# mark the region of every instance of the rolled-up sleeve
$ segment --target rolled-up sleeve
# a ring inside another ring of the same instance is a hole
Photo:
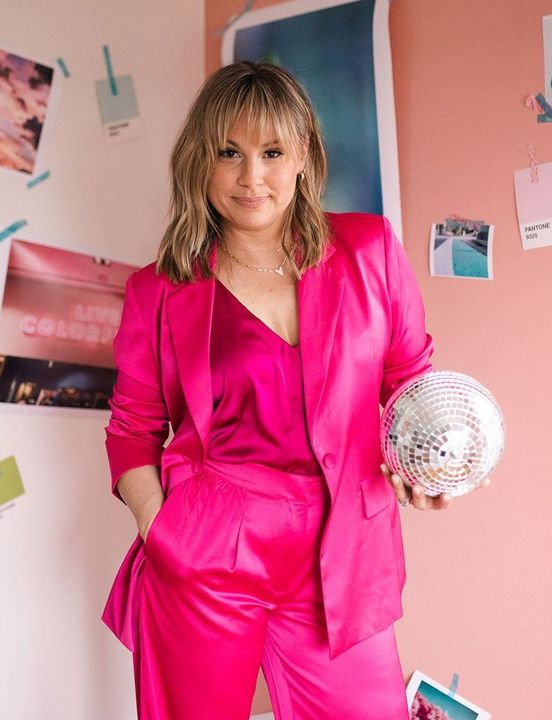
[[[121,321],[113,343],[117,377],[109,403],[111,414],[109,422],[105,428],[106,438],[105,442],[111,475],[112,491],[115,496],[122,500],[116,486],[119,479],[127,470],[145,465],[160,466],[164,443],[168,435],[169,425],[167,409],[162,395],[159,366],[154,354],[151,342],[133,286],[133,274],[127,279]]]
[[[433,339],[425,330],[425,310],[416,278],[405,251],[392,229],[390,222],[384,217],[384,237],[386,257],[386,271],[391,317],[391,334],[389,346],[384,365],[383,378],[380,393],[380,401],[383,406],[395,390],[411,378],[431,370],[432,366],[429,359],[434,349]]]

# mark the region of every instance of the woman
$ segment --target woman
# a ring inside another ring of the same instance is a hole
[[[322,213],[320,199],[326,175],[326,158],[310,101],[288,72],[272,64],[242,62],[222,68],[207,80],[186,119],[172,153],[172,215],[156,261],[129,277],[120,329],[114,343],[118,372],[106,442],[115,495],[124,500],[136,519],[139,533],[116,578],[102,618],[133,653],[139,717],[143,720],[245,720],[249,715],[259,667],[264,671],[277,720],[407,719],[404,684],[395,644],[393,624],[402,614],[400,594],[406,577],[397,505],[444,508],[451,498],[413,495],[382,465],[378,443],[379,407],[402,382],[429,369],[433,342],[424,327],[424,311],[413,273],[387,219],[375,215]],[[164,450],[170,421],[175,436]]]

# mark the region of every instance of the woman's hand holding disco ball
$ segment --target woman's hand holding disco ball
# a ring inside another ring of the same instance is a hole
[[[446,492],[435,496],[426,495],[421,485],[410,488],[409,486],[405,485],[399,475],[392,473],[386,464],[382,463],[381,468],[382,472],[394,490],[398,503],[403,507],[410,505],[419,510],[440,510],[449,508],[452,501],[452,496]],[[486,477],[476,488],[487,487],[492,483],[490,477]]]
[[[489,476],[496,466],[503,452],[505,431],[502,413],[495,399],[486,387],[470,376],[452,371],[430,371],[406,382],[393,393],[382,412],[380,442],[384,462],[380,468],[392,487],[401,508],[411,504],[419,510],[449,508],[452,499],[480,487],[488,487],[491,481]]]

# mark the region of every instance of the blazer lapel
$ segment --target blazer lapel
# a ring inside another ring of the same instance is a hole
[[[337,321],[339,315],[345,282],[345,278],[326,262],[335,249],[331,244],[324,259],[317,268],[309,268],[298,283],[299,338],[300,340],[307,426],[311,443],[313,440],[315,422],[319,404],[327,376]]]
[[[182,387],[188,408],[196,428],[203,450],[203,458],[206,457],[212,414],[212,392],[210,366],[210,341],[215,285],[214,278],[179,284],[167,297],[167,314]],[[215,267],[217,249],[215,244],[211,257],[211,268]]]

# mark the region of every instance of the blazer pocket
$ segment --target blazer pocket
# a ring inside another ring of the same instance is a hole
[[[386,487],[368,480],[364,480],[359,483],[360,489],[363,515],[365,519],[370,519],[388,507],[392,499],[391,495],[387,491]]]

